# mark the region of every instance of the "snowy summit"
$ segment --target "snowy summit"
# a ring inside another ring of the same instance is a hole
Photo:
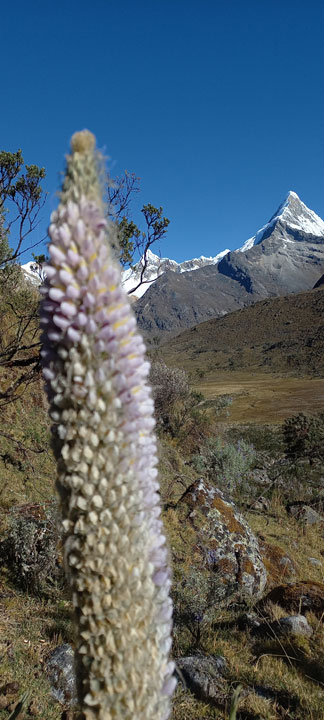
[[[286,230],[290,228],[294,231],[300,231],[306,234],[318,237],[324,236],[324,222],[316,213],[308,208],[300,199],[298,195],[294,191],[290,191],[284,201],[270,219],[268,223],[259,230],[256,235],[248,239],[241,248],[235,252],[245,252],[255,245],[260,243],[269,233],[277,223],[283,224]]]

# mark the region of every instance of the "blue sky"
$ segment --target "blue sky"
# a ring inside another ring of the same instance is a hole
[[[47,173],[45,187],[49,194],[34,241],[43,234],[53,209],[70,137],[75,130],[87,127],[96,134],[99,146],[110,158],[111,174],[121,174],[126,168],[141,177],[141,193],[135,205],[149,202],[162,207],[170,221],[169,232],[160,247],[161,254],[179,261],[201,255],[212,256],[221,250],[238,247],[269,219],[289,190],[295,190],[308,206],[324,218],[324,5],[322,0],[132,0],[56,0],[52,2],[18,0],[4,3],[1,10],[1,53],[2,59],[0,133],[0,149],[13,151],[21,147],[26,162],[45,166]],[[22,261],[31,259],[28,252]]]

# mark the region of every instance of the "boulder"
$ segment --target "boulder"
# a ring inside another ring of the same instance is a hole
[[[191,559],[192,564],[217,576],[218,585],[217,602],[236,596],[258,599],[262,595],[267,579],[267,573],[261,557],[257,539],[251,530],[248,524],[231,500],[212,484],[202,479],[198,479],[187,489],[177,503],[177,512],[188,542],[187,551]]]
[[[294,583],[284,584],[274,587],[263,599],[259,604],[261,607],[270,601],[279,605],[288,611],[297,613],[311,611],[321,619],[324,615],[324,584],[319,582],[311,581],[302,581]]]
[[[262,468],[258,468],[250,471],[251,483],[254,485],[260,486],[264,486],[266,487],[270,485],[272,481],[266,469]]]
[[[179,658],[175,659],[176,667],[176,671],[181,682],[190,690],[195,694],[198,699],[218,703],[226,697],[224,676],[227,669],[227,660],[222,656],[213,655],[209,656],[192,656]]]
[[[289,635],[301,636],[305,636],[310,637],[313,633],[313,631],[307,620],[305,616],[298,614],[299,615],[290,616],[282,618],[278,621],[279,628],[280,630],[280,634]]]
[[[288,504],[288,512],[294,517],[298,520],[308,525],[313,525],[321,523],[324,523],[324,517],[309,505],[298,503]]]
[[[284,617],[277,621],[268,621],[260,623],[259,626],[255,626],[251,628],[252,634],[259,636],[267,636],[274,640],[281,636],[304,636],[309,637],[314,633],[310,625],[309,625],[305,616],[299,614],[292,616]]]
[[[270,502],[269,499],[262,496],[260,496],[256,501],[252,502],[251,506],[248,506],[255,510],[262,512],[266,512],[268,511],[270,506]]]
[[[261,626],[262,626],[262,622],[260,618],[256,613],[252,612],[247,612],[249,613],[244,613],[239,617],[238,622],[238,626],[240,630],[249,630],[253,634],[257,633]]]

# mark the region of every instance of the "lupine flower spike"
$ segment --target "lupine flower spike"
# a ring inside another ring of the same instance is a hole
[[[147,380],[149,365],[144,356],[145,349],[128,299],[121,286],[120,271],[112,252],[114,227],[105,218],[100,183],[100,155],[95,149],[95,138],[89,131],[81,131],[72,137],[72,153],[67,159],[67,168],[58,208],[51,216],[49,254],[51,260],[45,269],[47,280],[43,290],[41,320],[44,331],[43,370],[51,406],[50,413],[53,420],[53,445],[58,464],[58,486],[62,504],[66,562],[78,624],[77,677],[81,704],[85,720],[166,720],[170,713],[170,699],[176,683],[173,675],[174,663],[170,661],[172,604],[169,595],[171,582],[167,548],[160,513],[157,474],[156,440],[154,433],[153,402]]]

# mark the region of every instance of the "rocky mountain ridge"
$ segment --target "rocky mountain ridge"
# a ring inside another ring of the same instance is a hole
[[[178,276],[169,271],[164,273],[136,304],[136,314],[140,326],[145,334],[175,333],[212,317],[219,317],[265,298],[301,292],[312,288],[322,275],[324,266],[324,222],[300,200],[296,193],[290,192],[266,225],[236,251],[229,252],[215,265],[210,265]]]
[[[161,258],[149,250],[144,283],[133,292],[134,306],[140,327],[145,334],[176,333],[212,317],[219,317],[255,302],[263,298],[299,292],[312,288],[322,277],[324,265],[324,221],[305,205],[295,192],[291,191],[267,223],[255,235],[234,251],[225,250],[212,257],[203,256],[179,263],[169,258]],[[143,257],[134,267],[123,271],[124,289],[129,293],[139,282],[143,266]],[[33,261],[22,266],[28,280],[39,286],[43,278],[42,270]]]
[[[150,286],[165,272],[170,271],[180,274],[192,271],[210,265],[215,265],[230,251],[227,249],[212,257],[208,257],[202,256],[188,260],[179,263],[174,260],[167,258],[163,258],[149,250],[147,253],[147,265],[144,278],[144,282],[134,292],[135,298],[139,298],[143,296]],[[128,268],[122,271],[122,277],[124,289],[129,293],[137,285],[140,279],[144,262],[143,257],[131,268]],[[44,274],[40,266],[34,261],[29,261],[21,266],[27,279],[37,286],[43,281]]]

